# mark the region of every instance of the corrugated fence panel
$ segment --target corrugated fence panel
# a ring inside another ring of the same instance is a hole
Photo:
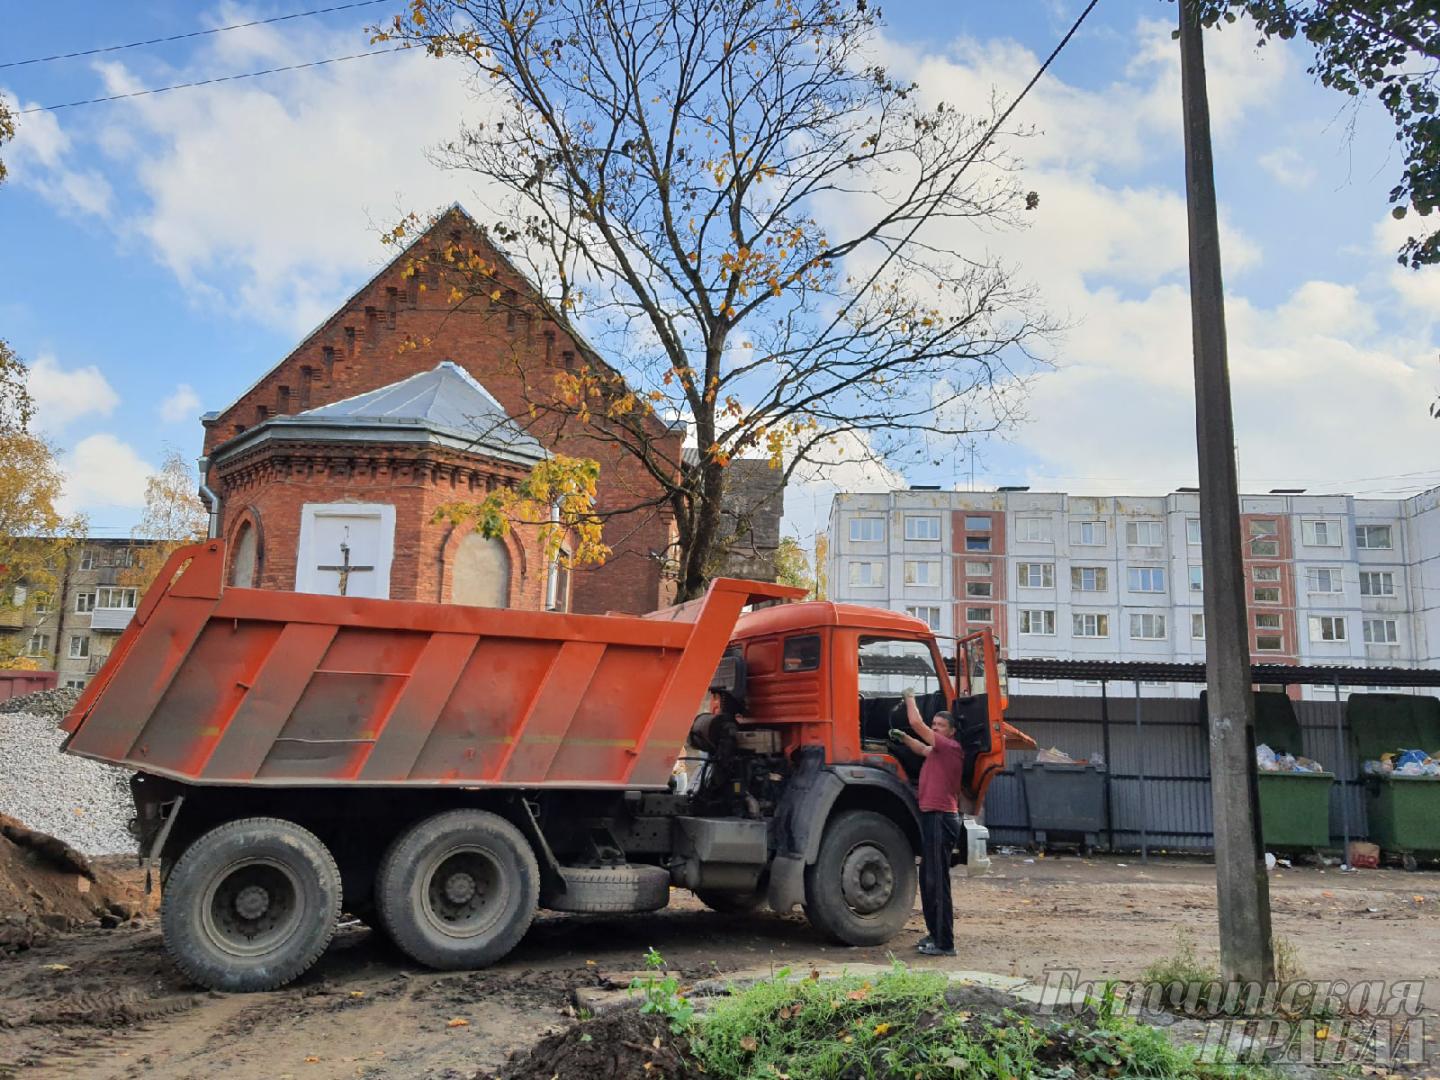
[[[1142,698],[1138,731],[1134,697],[1112,697],[1104,704],[1109,717],[1108,747],[1100,697],[1012,696],[1006,718],[1037,741],[1041,748],[1054,747],[1078,759],[1104,755],[1109,767],[1111,821],[1115,849],[1137,850],[1143,842],[1151,850],[1210,851],[1213,845],[1208,736],[1197,699]],[[1296,702],[1306,755],[1351,781],[1333,786],[1331,800],[1331,835],[1337,847],[1345,835],[1358,839],[1367,835],[1363,791],[1358,779],[1359,763],[1339,754],[1335,705],[1322,702]],[[995,779],[987,796],[986,821],[995,844],[1029,844],[1033,837],[1016,766],[1034,757],[1034,751],[1011,751],[1005,772]]]

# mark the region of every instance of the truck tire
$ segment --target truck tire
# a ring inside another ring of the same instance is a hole
[[[827,822],[815,864],[806,868],[804,910],[809,921],[818,931],[838,942],[856,946],[873,946],[889,940],[905,925],[913,911],[917,874],[914,850],[904,831],[889,818],[872,811],[844,811]]]
[[[695,889],[694,894],[705,906],[718,913],[727,914],[750,914],[764,905],[766,898],[765,893],[752,891],[744,892],[729,890]]]
[[[566,884],[566,891],[547,898],[546,906],[552,910],[576,913],[631,913],[652,911],[668,906],[671,875],[664,868],[646,865],[627,865],[602,868],[561,867],[561,874]]]
[[[388,937],[411,959],[437,970],[481,968],[505,956],[522,939],[537,909],[540,877],[535,855],[524,835],[504,817],[479,809],[460,809],[433,815],[401,833],[383,856],[377,875],[375,894],[380,921]]]
[[[185,976],[210,989],[233,992],[268,991],[295,980],[318,960],[333,937],[341,909],[342,889],[339,868],[326,846],[309,830],[283,819],[256,817],[231,821],[200,836],[181,853],[166,877],[162,895],[161,923],[165,948]]]

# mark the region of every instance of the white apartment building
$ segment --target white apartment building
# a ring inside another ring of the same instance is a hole
[[[829,525],[828,582],[831,599],[909,612],[942,634],[959,636],[989,626],[1009,657],[1203,662],[1205,634],[1198,492],[1187,488],[1162,496],[1076,496],[1010,487],[983,493],[916,488],[892,492],[839,494],[834,498]],[[1440,660],[1440,491],[1439,487],[1407,499],[1370,499],[1287,490],[1240,497],[1251,654],[1256,663],[1429,666]],[[1095,684],[1029,680],[1014,685],[1019,693],[1094,693]],[[1200,688],[1193,684],[1146,684],[1145,696],[1193,696]],[[1307,687],[1303,696],[1324,699],[1334,691]]]

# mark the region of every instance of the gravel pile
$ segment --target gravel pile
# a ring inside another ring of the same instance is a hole
[[[49,716],[57,721],[69,713],[83,692],[76,688],[57,688],[14,697],[0,702],[0,714],[21,713]]]
[[[126,828],[134,813],[128,787],[129,771],[58,752],[65,734],[56,727],[56,719],[69,709],[57,705],[58,713],[49,716],[26,713],[0,713],[0,813],[11,816],[32,829],[52,835],[88,855],[134,854],[137,843]],[[26,696],[26,701],[64,691],[51,691]]]

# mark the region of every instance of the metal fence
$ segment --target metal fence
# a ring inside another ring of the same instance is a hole
[[[1139,698],[1127,697],[1011,696],[1006,719],[1035,739],[1040,748],[1055,747],[1078,759],[1103,755],[1108,768],[1110,828],[1099,840],[1117,850],[1210,851],[1213,847],[1208,737],[1199,699]],[[1342,748],[1339,707],[1334,703],[1303,701],[1293,703],[1301,728],[1304,753],[1338,777],[1331,791],[1330,830],[1333,845],[1340,847],[1345,837],[1362,838],[1368,833],[1359,767],[1348,747]],[[1036,751],[1011,751],[1006,770],[993,781],[986,799],[985,820],[995,844],[1028,844],[1034,840],[1016,764],[1034,758]]]

